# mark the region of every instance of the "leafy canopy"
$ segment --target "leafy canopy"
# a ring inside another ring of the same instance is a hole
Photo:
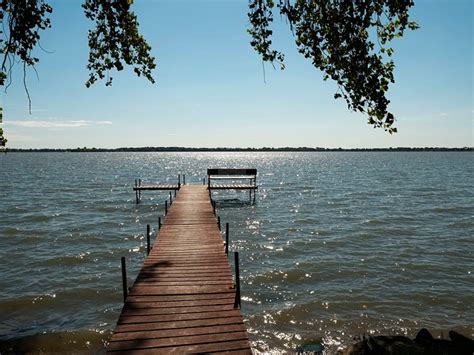
[[[366,113],[368,117],[368,122],[376,127],[381,127],[392,134],[396,131],[393,114],[388,111],[389,101],[386,96],[389,84],[394,82],[394,62],[390,58],[394,51],[389,45],[390,41],[397,37],[401,37],[406,29],[417,29],[417,24],[409,19],[408,11],[414,2],[409,0],[279,0],[276,6],[281,15],[286,18],[294,37],[299,52],[312,61],[313,66],[324,72],[324,80],[331,78],[336,82],[339,88],[333,97],[345,99],[349,109]],[[272,14],[276,3],[272,0],[251,0],[249,15],[251,26],[248,31],[252,37],[251,45],[261,55],[263,60],[273,63],[278,63],[284,70],[284,55],[272,48],[270,25],[273,19]]]
[[[284,54],[272,48],[272,31],[273,13],[277,12],[286,19],[300,53],[311,61],[313,65],[324,73],[324,80],[331,78],[339,86],[334,98],[344,98],[350,110],[367,113],[369,124],[384,129],[390,133],[396,132],[394,115],[388,111],[389,101],[386,96],[389,84],[394,82],[394,63],[391,57],[394,51],[389,45],[392,39],[403,36],[405,30],[418,28],[417,24],[409,19],[408,10],[415,4],[411,0],[249,0],[249,13],[251,45],[263,60],[284,69]],[[156,68],[155,59],[150,53],[151,47],[139,32],[137,17],[131,9],[134,0],[86,0],[82,6],[86,17],[94,23],[95,27],[89,31],[88,36],[90,50],[88,63],[89,77],[85,84],[88,88],[99,79],[104,79],[107,86],[112,85],[111,71],[122,71],[127,64],[139,76],[143,76],[153,83],[152,71]],[[3,56],[0,71],[0,86],[7,88],[11,85],[12,71],[16,64],[22,65],[23,83],[31,108],[31,103],[26,82],[27,67],[34,68],[39,59],[33,55],[33,49],[39,45],[41,31],[51,27],[49,16],[53,8],[44,0],[1,0],[0,5],[0,51]],[[0,127],[0,147],[5,146],[6,140]]]

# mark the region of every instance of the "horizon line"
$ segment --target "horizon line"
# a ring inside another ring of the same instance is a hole
[[[273,152],[313,152],[336,151],[472,151],[474,147],[402,147],[379,147],[363,148],[359,147],[353,148],[331,147],[333,148],[321,147],[308,147],[304,146],[298,147],[251,147],[193,147],[171,146],[154,147],[150,146],[145,146],[141,147],[129,147],[107,148],[88,147],[66,148],[14,148],[4,147],[0,152],[90,152]]]

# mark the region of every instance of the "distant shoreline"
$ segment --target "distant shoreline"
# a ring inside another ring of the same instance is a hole
[[[283,147],[273,148],[269,147],[257,148],[228,148],[222,147],[212,148],[198,147],[200,148],[187,147],[132,147],[110,148],[92,148],[85,147],[81,148],[61,148],[57,149],[49,148],[27,149],[23,148],[7,148],[5,152],[94,152],[408,152],[433,151],[438,152],[461,151],[473,151],[474,147],[445,148],[447,147],[412,147],[378,148],[324,148],[318,147],[314,148],[306,147]]]

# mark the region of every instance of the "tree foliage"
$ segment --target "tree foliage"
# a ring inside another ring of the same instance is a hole
[[[389,101],[386,96],[389,84],[394,82],[394,63],[391,57],[394,51],[389,45],[392,39],[403,36],[405,29],[417,29],[417,24],[409,19],[408,11],[413,5],[413,0],[249,0],[249,12],[251,45],[261,56],[263,60],[284,69],[284,54],[272,48],[272,31],[273,13],[277,12],[286,19],[293,34],[299,52],[312,61],[313,65],[324,73],[324,80],[333,79],[339,88],[333,97],[345,99],[350,110],[367,113],[370,125],[382,128],[391,133],[396,132],[394,115],[388,111]],[[96,25],[89,32],[88,37],[90,50],[88,63],[89,77],[85,84],[88,88],[99,79],[105,79],[105,85],[112,85],[111,70],[121,71],[126,64],[139,76],[143,76],[153,83],[152,71],[156,68],[155,59],[150,53],[151,47],[139,32],[137,18],[131,7],[133,0],[85,0],[83,7],[85,16]],[[26,82],[27,67],[33,67],[40,60],[31,53],[39,44],[41,31],[51,27],[49,16],[53,9],[43,0],[0,0],[0,50],[3,56],[0,71],[0,86],[7,88],[11,84],[12,70],[16,64],[22,65],[24,86],[29,98]],[[0,146],[5,145],[6,141],[0,128]]]
[[[46,15],[52,12],[52,8],[42,0],[35,1],[21,0],[1,1],[1,7],[0,20],[2,25],[0,29],[0,47],[3,57],[0,72],[0,85],[2,86],[11,84],[11,73],[12,69],[17,62],[22,63],[24,72],[27,66],[33,66],[40,60],[33,56],[32,52],[39,42],[41,30],[51,27],[50,19]],[[10,81],[6,82],[7,78]]]
[[[0,126],[0,150],[3,147],[5,147],[7,142],[6,138],[4,138],[3,134],[3,130]],[[0,123],[2,123],[3,117],[3,110],[0,106]]]
[[[349,109],[366,113],[370,124],[382,128],[391,133],[397,132],[393,126],[394,116],[388,109],[389,101],[386,96],[389,84],[394,82],[394,63],[391,59],[394,50],[389,46],[391,39],[402,36],[407,28],[416,30],[417,24],[409,19],[408,9],[413,5],[413,0],[279,0],[276,6],[282,16],[286,18],[294,37],[299,52],[311,61],[313,65],[324,73],[324,80],[331,78],[336,82],[339,88],[333,97],[345,99]],[[271,40],[272,32],[270,28],[275,2],[271,0],[251,0],[249,16],[251,26],[248,31],[252,37],[251,45],[262,57],[263,61],[277,62],[283,70],[283,54],[273,49]]]
[[[51,26],[50,21],[46,14],[52,13],[52,8],[43,1],[13,0],[3,0],[0,4],[1,8],[0,17],[0,49],[3,56],[0,69],[0,86],[8,87],[11,83],[11,73],[14,66],[18,63],[22,64],[23,74],[23,84],[28,97],[29,102],[31,103],[26,82],[26,71],[27,67],[33,67],[40,60],[32,54],[33,49],[38,45],[40,37],[39,32]],[[7,141],[3,135],[3,129],[0,128],[0,147],[4,147]]]
[[[155,66],[155,59],[150,53],[151,47],[139,33],[136,15],[130,10],[131,0],[121,0],[117,1],[103,0],[86,0],[83,7],[86,17],[95,22],[95,28],[89,31],[88,37],[90,50],[89,59],[87,67],[90,72],[89,80],[86,81],[87,88],[94,83],[98,78],[104,79],[106,73],[113,69],[119,71],[123,70],[125,64],[133,67],[134,72],[139,76],[144,75],[150,82],[155,83],[151,73]],[[106,86],[112,85],[112,77],[107,74]]]

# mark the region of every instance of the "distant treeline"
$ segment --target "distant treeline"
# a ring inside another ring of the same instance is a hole
[[[452,148],[440,147],[407,147],[385,148],[325,148],[317,147],[313,148],[309,147],[283,147],[273,148],[269,147],[257,148],[229,148],[221,147],[213,148],[171,147],[126,147],[110,149],[108,148],[90,148],[86,147],[78,148],[68,149],[52,149],[48,148],[36,149],[32,149],[10,148],[6,150],[9,152],[408,152],[431,151],[472,151],[473,147]]]

